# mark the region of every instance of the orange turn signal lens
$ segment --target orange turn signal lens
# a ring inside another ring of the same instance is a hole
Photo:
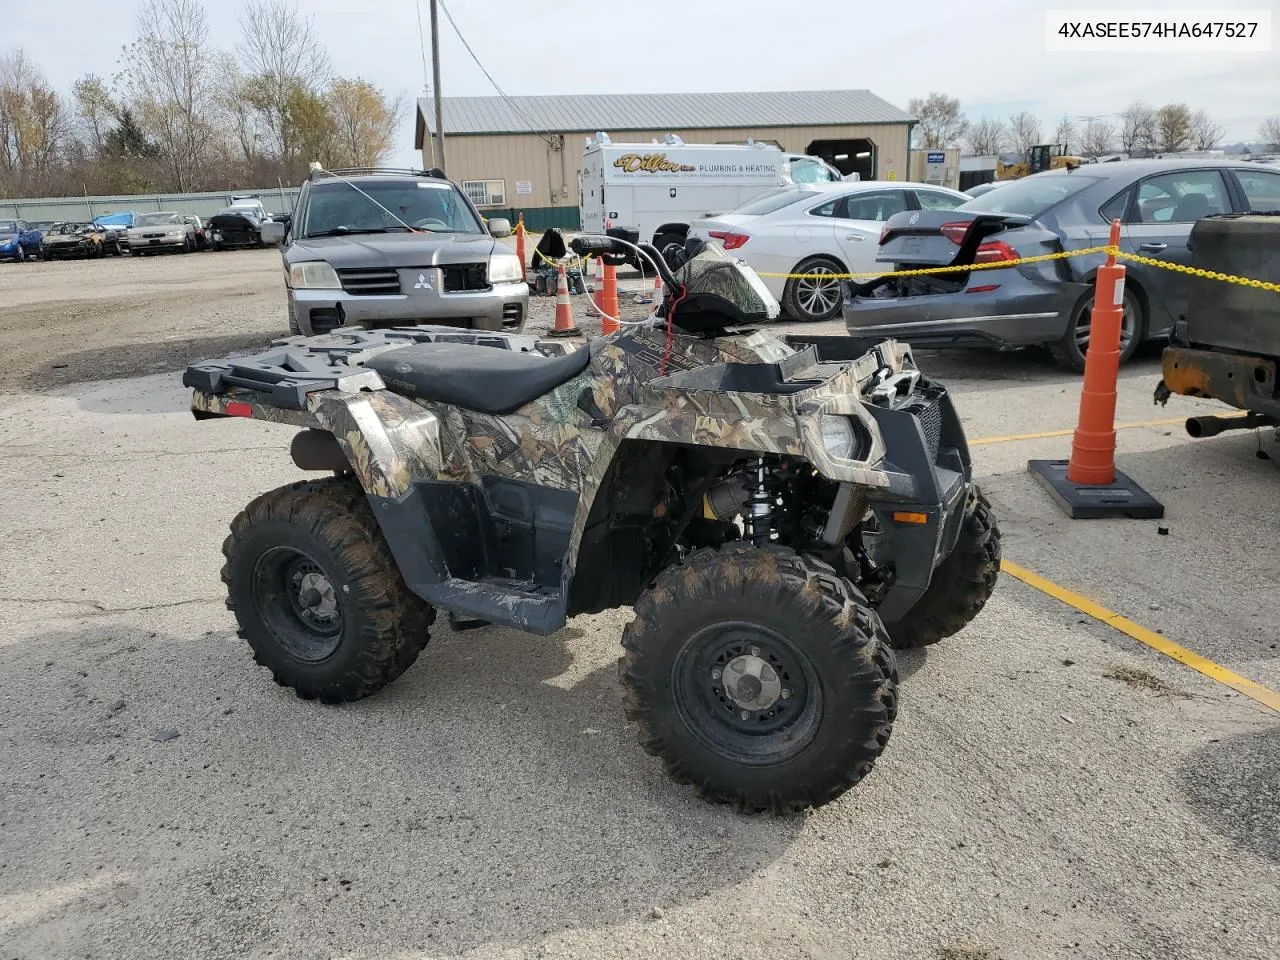
[[[894,512],[891,517],[895,523],[901,523],[923,525],[928,523],[928,517],[925,513],[909,512]]]

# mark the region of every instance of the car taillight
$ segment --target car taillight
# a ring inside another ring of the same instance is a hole
[[[1016,250],[1003,241],[989,241],[979,246],[975,256],[974,263],[991,263],[1018,259],[1018,254]]]
[[[708,235],[712,238],[720,240],[724,249],[729,250],[738,248],[746,244],[751,237],[747,235],[730,231],[713,231],[708,231]]]
[[[962,244],[972,222],[969,220],[964,222],[955,222],[943,224],[940,228],[940,232],[951,241],[957,245]]]

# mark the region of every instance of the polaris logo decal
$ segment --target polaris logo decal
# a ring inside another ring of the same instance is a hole
[[[432,290],[433,288],[431,283],[426,276],[425,273],[420,273],[414,286],[414,289],[423,289]]]

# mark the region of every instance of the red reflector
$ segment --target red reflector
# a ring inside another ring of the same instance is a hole
[[[986,285],[980,285],[967,288],[964,292],[967,293],[981,293],[993,291],[999,288],[1001,284],[988,284]]]
[[[253,407],[248,403],[236,401],[232,401],[227,403],[225,411],[228,415],[238,417],[253,417]]]
[[[943,224],[939,229],[942,234],[957,245],[962,244],[972,222],[970,221],[956,222]]]

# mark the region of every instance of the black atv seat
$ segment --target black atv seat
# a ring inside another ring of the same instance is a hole
[[[415,399],[448,404],[488,414],[511,413],[576,376],[586,369],[590,358],[588,349],[577,349],[563,357],[550,358],[542,355],[480,345],[451,343],[420,343],[381,353],[368,360],[365,365],[379,374],[390,390]]]

